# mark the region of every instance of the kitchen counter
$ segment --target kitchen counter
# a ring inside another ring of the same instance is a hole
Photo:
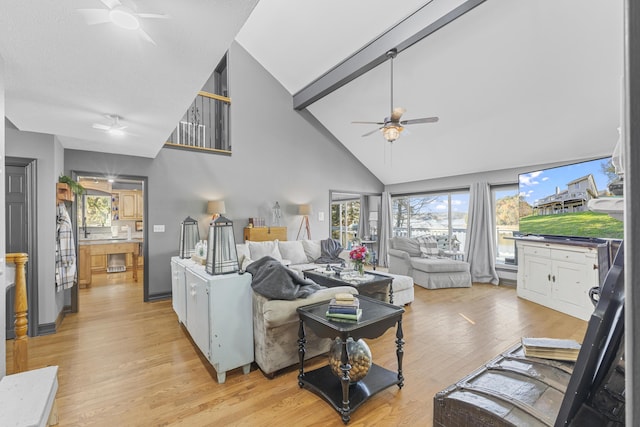
[[[131,243],[142,243],[144,239],[140,238],[135,238],[131,237],[133,238],[129,240],[125,238],[107,238],[103,239],[99,238],[95,239],[80,239],[78,242],[79,245],[101,245],[108,244]]]
[[[141,254],[142,238],[132,238],[130,241],[125,238],[111,238],[101,239],[95,238],[93,239],[79,240],[79,252],[80,256],[79,263],[79,278],[78,282],[81,287],[85,287],[90,286],[92,279],[92,257],[96,256],[116,254],[131,254],[132,258],[132,268],[133,278],[137,283],[138,277],[137,273],[138,265],[138,259]]]

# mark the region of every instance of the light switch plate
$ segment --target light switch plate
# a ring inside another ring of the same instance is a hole
[[[318,212],[318,221],[324,221],[324,212],[320,211],[322,212]]]
[[[154,225],[153,227],[153,231],[156,232],[165,232],[165,225]]]

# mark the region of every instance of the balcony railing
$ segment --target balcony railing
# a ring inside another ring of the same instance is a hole
[[[229,120],[231,99],[223,96],[201,91],[197,96],[177,126],[171,134],[165,145],[167,147],[212,152],[220,154],[231,154],[231,145],[229,135]]]

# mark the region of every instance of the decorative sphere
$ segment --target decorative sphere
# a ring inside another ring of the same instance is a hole
[[[355,383],[366,376],[372,364],[372,357],[370,349],[364,340],[360,339],[355,342],[350,336],[347,340],[347,351],[349,363],[352,366],[348,373],[351,383]],[[329,353],[329,365],[331,370],[338,378],[342,378],[342,371],[340,367],[341,363],[342,345],[342,341],[339,337],[334,340],[331,346]]]

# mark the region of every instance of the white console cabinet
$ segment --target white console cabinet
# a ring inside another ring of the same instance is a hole
[[[540,240],[517,240],[518,264],[517,292],[518,296],[559,311],[584,320],[589,320],[594,308],[589,295],[590,288],[599,286],[604,275],[609,268],[607,254],[607,243],[581,244],[556,243],[542,239]]]
[[[178,257],[172,257],[171,260],[172,288],[172,306],[178,317],[179,322],[186,326],[186,266],[191,266],[195,265],[195,262],[188,259],[182,259]]]
[[[172,261],[172,275],[174,269],[178,273],[172,276],[172,290],[174,290],[174,309],[181,319],[180,311],[184,300],[184,316],[182,322],[196,345],[216,370],[218,383],[224,383],[226,379],[226,372],[232,369],[242,367],[244,374],[248,374],[254,357],[251,274],[242,274],[210,275],[206,273],[204,266],[174,257]],[[180,266],[184,271],[184,287],[181,283]]]

